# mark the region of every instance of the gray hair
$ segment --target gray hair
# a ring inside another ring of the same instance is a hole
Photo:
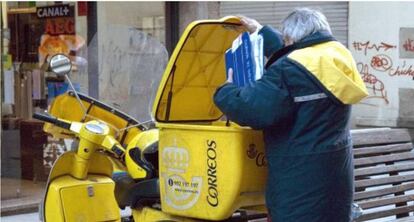
[[[282,25],[282,32],[284,40],[289,40],[294,43],[299,41],[305,37],[319,31],[325,30],[332,34],[330,26],[325,16],[319,11],[307,8],[297,8],[292,12],[283,20]]]

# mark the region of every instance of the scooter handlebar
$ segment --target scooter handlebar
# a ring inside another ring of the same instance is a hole
[[[59,119],[48,114],[36,113],[34,113],[33,116],[33,118],[50,123],[51,123],[57,126],[65,129],[70,130],[71,124],[70,122],[67,122]]]

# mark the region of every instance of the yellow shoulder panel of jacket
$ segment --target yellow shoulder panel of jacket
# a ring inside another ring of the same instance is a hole
[[[354,104],[358,102],[368,95],[366,87],[358,71],[354,60],[351,54],[341,43],[334,41],[324,43],[293,51],[289,56],[287,57],[297,62],[303,66],[312,74],[338,99],[345,104]]]

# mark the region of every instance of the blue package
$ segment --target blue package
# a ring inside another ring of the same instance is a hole
[[[233,82],[236,86],[241,87],[248,85],[255,81],[257,79],[255,59],[253,51],[253,48],[249,33],[244,32],[234,41],[232,47],[226,51],[225,55],[226,73],[228,78],[228,71],[231,67],[233,70]]]

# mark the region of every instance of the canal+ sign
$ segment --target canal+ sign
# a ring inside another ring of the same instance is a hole
[[[36,13],[38,18],[47,18],[66,17],[70,17],[74,15],[74,10],[73,6],[67,5],[57,5],[55,6],[37,7]]]
[[[69,34],[67,35],[75,34],[75,25],[74,10],[74,6],[67,4],[62,5],[58,5],[43,7],[38,7],[36,13],[38,18],[44,21],[42,22],[45,34],[54,35]]]

